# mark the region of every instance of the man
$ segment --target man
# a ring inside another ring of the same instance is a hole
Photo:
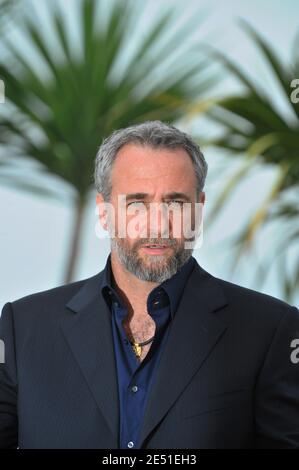
[[[25,297],[5,305],[2,314],[0,336],[5,345],[5,361],[0,367],[0,448],[144,448],[148,449],[245,448],[299,448],[299,370],[292,345],[299,336],[299,315],[297,309],[277,299],[216,278],[201,268],[192,255],[193,248],[201,230],[200,218],[196,218],[196,207],[204,205],[205,197],[203,190],[207,169],[205,160],[195,141],[174,127],[155,120],[114,132],[101,146],[96,158],[95,179],[100,222],[111,237],[111,250],[104,270],[88,279]],[[178,215],[183,216],[185,204],[192,208],[178,231]]]

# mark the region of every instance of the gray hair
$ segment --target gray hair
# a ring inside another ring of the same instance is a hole
[[[207,163],[198,145],[189,136],[172,125],[156,120],[154,121],[149,121],[129,127],[121,129],[115,131],[103,141],[96,155],[94,178],[96,190],[103,195],[104,201],[109,201],[112,188],[111,179],[111,173],[113,164],[119,150],[125,145],[131,143],[142,146],[148,146],[155,149],[157,148],[172,149],[182,148],[188,153],[193,163],[197,182],[196,188],[197,190],[197,197],[203,189],[207,173],[208,167]]]

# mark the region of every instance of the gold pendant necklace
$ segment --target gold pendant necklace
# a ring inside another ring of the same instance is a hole
[[[153,337],[148,340],[144,342],[139,343],[134,341],[134,342],[129,341],[132,346],[134,352],[137,357],[137,358],[141,358],[140,357],[142,353],[142,346],[144,346],[148,344],[154,340],[155,334]]]

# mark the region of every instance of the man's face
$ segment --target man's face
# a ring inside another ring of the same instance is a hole
[[[108,231],[114,230],[115,236],[111,238],[111,250],[115,252],[124,267],[142,280],[153,282],[162,282],[176,273],[192,254],[192,249],[185,247],[186,237],[182,226],[188,220],[190,227],[194,229],[194,212],[195,202],[204,204],[204,193],[201,193],[199,201],[196,197],[196,179],[193,164],[187,152],[183,149],[155,149],[132,144],[128,144],[121,148],[114,162],[111,175],[112,189],[110,201],[114,210],[114,218],[108,222]],[[125,220],[125,234],[120,227],[120,220]],[[188,205],[187,218],[183,217],[183,211]],[[97,202],[103,202],[102,195],[97,195]],[[120,208],[119,199],[121,195],[123,202]]]

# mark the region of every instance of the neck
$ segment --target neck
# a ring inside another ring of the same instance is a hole
[[[112,250],[111,255],[111,266],[113,275],[115,282],[115,288],[126,305],[131,315],[138,316],[147,315],[147,299],[149,294],[159,283],[140,280],[133,274],[128,271],[120,262],[116,254]]]

